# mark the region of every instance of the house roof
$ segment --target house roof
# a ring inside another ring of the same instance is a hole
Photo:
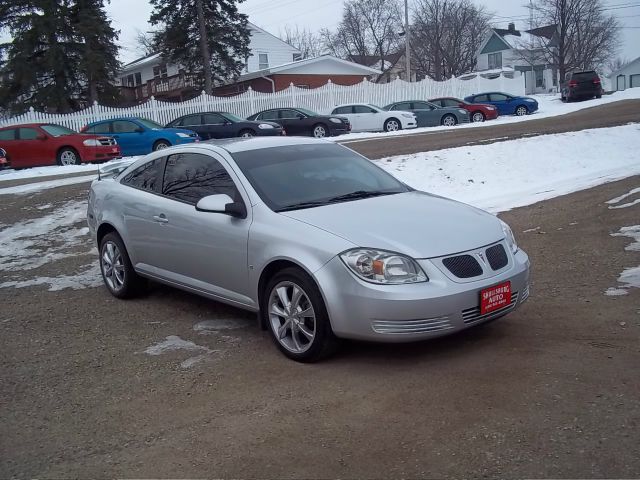
[[[613,77],[618,75],[621,71],[625,70],[633,65],[637,63],[639,72],[640,72],[640,57],[637,57],[637,58],[631,61],[624,65],[620,68],[615,71],[611,72],[608,76],[609,78],[613,78]]]
[[[280,65],[252,72],[239,76],[236,80],[228,83],[235,83],[273,75],[278,74],[296,73],[299,74],[324,74],[361,75],[365,76],[382,73],[380,70],[345,60],[329,55],[322,55],[317,57],[309,58]],[[321,63],[326,63],[333,64],[333,72],[331,67],[320,73],[310,67],[317,66]],[[338,73],[337,70],[343,70]]]
[[[540,48],[542,43],[542,39],[552,40],[558,26],[554,24],[523,31],[515,29],[512,23],[509,29],[492,28],[489,34],[478,51],[484,53],[483,50],[492,37],[496,36],[509,48],[519,50],[535,48]]]
[[[404,53],[402,50],[397,52],[386,55],[383,57],[384,65],[381,65],[381,59],[379,55],[351,55],[349,58],[352,62],[381,70],[386,70],[393,67],[400,60]]]

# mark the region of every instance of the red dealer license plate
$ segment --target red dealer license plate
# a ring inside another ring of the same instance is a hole
[[[486,289],[481,291],[481,315],[487,314],[505,307],[511,303],[511,286],[510,282],[505,282]]]

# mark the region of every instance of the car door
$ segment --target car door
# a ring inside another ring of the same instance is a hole
[[[481,95],[477,95],[473,98],[471,103],[480,104],[492,104],[489,98],[489,94],[479,94]]]
[[[242,219],[219,213],[197,211],[195,206],[202,197],[217,194],[226,194],[234,200],[249,204],[247,196],[243,197],[236,185],[237,178],[221,157],[214,157],[214,152],[209,154],[186,152],[167,156],[160,198],[154,205],[153,217],[156,221],[156,237],[160,247],[158,253],[151,263],[158,274],[173,282],[220,297],[242,303],[249,303],[247,253],[248,234],[251,221],[251,212],[249,208],[247,218]]]
[[[15,148],[20,152],[21,166],[27,167],[48,164],[55,164],[56,160],[56,147],[49,144],[54,140],[44,133],[33,127],[19,127]]]
[[[426,102],[413,102],[413,111],[418,119],[418,126],[421,127],[435,126],[440,125],[441,115],[439,111],[432,105]]]
[[[112,131],[111,136],[114,137],[120,146],[123,156],[148,154],[151,150],[151,141],[147,139],[143,128],[131,121],[127,120],[113,120],[111,124]]]
[[[278,110],[269,110],[262,113],[256,116],[255,120],[258,121],[263,121],[261,120],[275,122],[279,124],[284,127],[283,123],[279,117],[279,113]],[[290,130],[286,130],[287,135],[291,135]]]
[[[382,131],[384,127],[384,123],[387,117],[387,112],[380,112],[366,105],[353,105],[353,115],[359,125],[358,131]]]
[[[514,112],[513,98],[504,94],[498,93],[491,93],[489,96],[489,103],[496,106],[500,114],[507,115],[513,114]]]
[[[0,148],[3,148],[6,152],[11,162],[11,165],[15,167],[21,167],[23,159],[21,150],[18,147],[19,140],[17,138],[17,129],[12,129],[0,130]]]
[[[209,128],[203,124],[203,114],[195,114],[183,117],[180,123],[172,126],[175,128],[184,128],[195,132],[204,140],[208,139],[213,138],[212,133]]]
[[[234,124],[222,116],[216,113],[205,113],[203,116],[203,129],[209,131],[211,136],[208,138],[229,138],[237,136],[237,132],[235,130]]]
[[[309,135],[311,132],[311,127],[310,122],[305,122],[306,116],[297,110],[289,109],[279,109],[279,118],[278,122],[284,127],[288,135]]]
[[[351,132],[355,132],[362,131],[362,125],[358,117],[354,113],[354,107],[350,105],[333,108],[332,115],[343,117],[348,119],[351,125]]]

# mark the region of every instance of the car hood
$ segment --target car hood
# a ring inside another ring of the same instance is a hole
[[[415,258],[433,258],[469,250],[501,240],[504,236],[500,222],[496,217],[486,212],[459,202],[417,191],[345,202],[318,207],[285,212],[281,214],[332,233],[345,239],[360,247],[367,247],[399,252]]]

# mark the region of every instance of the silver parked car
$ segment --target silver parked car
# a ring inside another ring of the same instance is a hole
[[[179,146],[153,153],[94,182],[89,193],[88,224],[98,244],[103,278],[108,290],[119,299],[139,294],[147,278],[259,313],[262,325],[269,330],[281,352],[297,361],[315,361],[333,352],[339,338],[394,342],[414,341],[448,334],[498,318],[516,309],[529,295],[529,259],[518,247],[509,227],[491,214],[451,200],[412,189],[350,149],[324,140],[266,137]]]

